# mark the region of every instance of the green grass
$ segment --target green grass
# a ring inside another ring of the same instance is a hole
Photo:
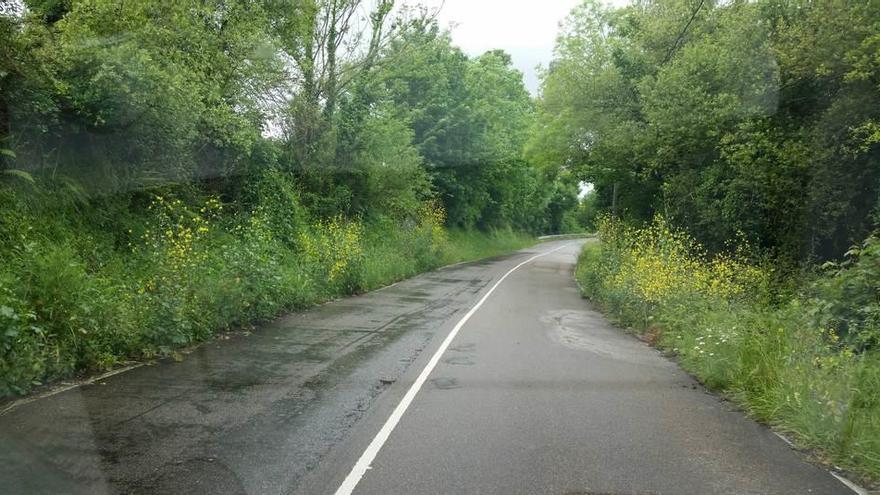
[[[801,447],[811,449],[818,458],[851,471],[865,483],[874,484],[880,479],[880,353],[876,350],[855,351],[843,343],[834,332],[817,324],[823,305],[815,300],[798,296],[781,296],[779,301],[769,303],[760,290],[741,298],[728,299],[695,293],[682,293],[650,306],[648,318],[644,315],[645,302],[620,285],[620,278],[614,276],[623,261],[610,249],[597,242],[586,244],[578,260],[576,276],[585,295],[606,312],[611,319],[637,332],[649,332],[657,346],[675,356],[681,365],[711,389],[722,392],[737,402],[752,416],[789,435]]]
[[[362,289],[370,290],[398,281],[428,270],[455,263],[492,257],[512,252],[534,244],[536,240],[534,236],[506,229],[489,232],[456,229],[444,231],[442,238],[435,245],[435,249],[412,241],[410,232],[392,226],[369,231],[365,246]]]
[[[533,236],[506,229],[501,229],[486,233],[479,231],[454,229],[449,231],[449,243],[440,258],[443,265],[497,256],[530,246],[535,244],[536,240]]]

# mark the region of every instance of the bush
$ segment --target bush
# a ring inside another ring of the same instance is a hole
[[[815,284],[812,303],[819,311],[815,312],[819,324],[831,328],[848,344],[859,349],[876,348],[880,342],[880,238],[872,234],[861,244],[850,248],[844,261],[840,263],[829,262],[824,265],[829,275],[822,278]]]

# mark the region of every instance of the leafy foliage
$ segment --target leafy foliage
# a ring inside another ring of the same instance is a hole
[[[830,273],[819,279],[812,291],[813,303],[816,307],[814,314],[818,324],[831,330],[847,344],[858,350],[877,349],[880,344],[880,266],[880,239],[873,235],[859,245],[853,246],[846,254],[846,259],[840,263],[828,262],[825,266]]]
[[[821,1],[700,2],[700,8],[685,0],[637,2],[623,8],[607,8],[589,0],[571,12],[557,43],[556,56],[544,75],[537,125],[528,149],[536,162],[564,164],[580,179],[596,184],[598,207],[638,222],[647,222],[659,211],[675,226],[683,227],[711,250],[718,251],[740,233],[753,243],[793,262],[835,258],[872,231],[880,188],[880,150],[875,135],[880,106],[876,52],[879,13],[876,3]]]
[[[452,44],[448,33],[441,32],[435,23],[415,23],[388,47],[387,57],[395,62],[384,69],[382,79],[400,118],[411,123],[415,142],[446,211],[448,224],[459,227],[502,228],[507,226],[530,231],[559,231],[560,219],[552,214],[552,208],[561,202],[561,210],[573,207],[575,192],[571,187],[560,194],[557,167],[538,168],[524,158],[522,150],[533,116],[532,104],[522,82],[522,75],[512,67],[510,57],[501,51],[491,51],[471,60]]]
[[[880,150],[876,135],[880,101],[877,55],[878,3],[866,2],[810,1],[699,2],[670,0],[634,2],[619,9],[588,0],[572,11],[557,42],[555,59],[545,72],[535,128],[526,151],[536,163],[558,163],[597,188],[591,206],[612,217],[597,222],[603,243],[585,248],[576,273],[587,294],[617,318],[680,358],[680,362],[708,385],[728,392],[757,416],[797,435],[804,445],[824,450],[834,462],[875,478],[880,475],[880,408],[875,398],[880,383],[878,281],[877,207],[880,194]],[[818,261],[826,261],[824,272],[817,270]]]
[[[306,217],[293,191],[291,181],[272,171],[249,187],[251,197],[262,198],[258,204],[226,203],[191,186],[144,198],[147,206],[115,197],[102,204],[86,204],[78,211],[27,192],[22,195],[8,188],[0,189],[0,253],[6,261],[0,269],[0,395],[23,393],[37,384],[83,370],[107,368],[129,359],[167,355],[182,346],[210,337],[216,331],[242,325],[337,296],[371,289],[447,263],[491,255],[528,244],[532,238],[510,232],[447,234],[441,208],[427,204],[418,209],[414,222],[404,226],[389,219],[360,221],[339,216],[328,219]],[[106,229],[98,219],[109,208],[131,228],[122,231]]]

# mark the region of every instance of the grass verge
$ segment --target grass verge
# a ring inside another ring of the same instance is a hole
[[[661,220],[644,229],[630,229],[605,223],[600,242],[586,243],[577,263],[576,276],[585,296],[594,301],[617,323],[639,333],[665,351],[675,355],[682,366],[711,389],[725,393],[755,418],[790,436],[798,447],[810,449],[819,459],[851,472],[865,484],[875,485],[880,476],[880,357],[876,348],[852,337],[853,327],[845,334],[830,313],[833,294],[816,290],[790,290],[792,284],[781,283],[771,264],[750,262],[741,254],[708,256],[684,234],[670,231]],[[822,280],[808,284],[812,287],[822,286]]]

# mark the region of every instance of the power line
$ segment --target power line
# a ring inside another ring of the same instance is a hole
[[[666,56],[660,65],[663,65],[669,61],[681,41],[687,30],[694,20],[696,16],[701,9],[705,2],[705,0],[700,0],[699,4],[693,12],[690,18],[687,23],[679,34],[677,38],[671,47]]]

